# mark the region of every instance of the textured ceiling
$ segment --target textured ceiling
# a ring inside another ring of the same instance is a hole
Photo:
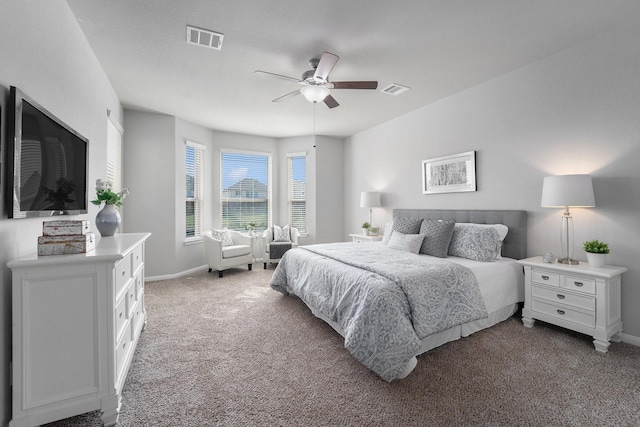
[[[276,137],[308,135],[316,131],[318,135],[349,136],[603,34],[640,18],[640,1],[634,0],[439,0],[391,1],[387,0],[327,0],[320,2],[284,0],[67,0],[124,107],[169,114],[212,129]],[[277,104],[270,101],[300,87],[295,82],[255,75],[254,70],[263,70],[298,78],[309,68],[308,61],[324,51],[335,53],[341,58],[329,76],[331,80],[378,80],[378,90],[333,90],[332,94],[341,106],[330,110],[322,103],[315,106],[299,95]],[[186,44],[186,24],[223,33],[224,43],[221,51]],[[397,96],[383,94],[379,90],[392,83],[408,86],[412,90]]]

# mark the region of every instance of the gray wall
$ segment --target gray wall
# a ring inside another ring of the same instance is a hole
[[[106,178],[106,154],[107,110],[112,110],[111,117],[122,125],[122,108],[115,93],[87,42],[66,2],[61,0],[33,2],[27,1],[2,1],[0,15],[0,84],[1,136],[0,207],[2,211],[0,218],[0,289],[2,293],[0,307],[0,339],[3,344],[0,354],[0,425],[6,425],[10,417],[9,367],[11,344],[11,274],[5,263],[11,260],[36,251],[38,236],[42,234],[42,219],[7,219],[5,199],[5,172],[7,99],[10,85],[18,87],[63,121],[90,140],[89,157],[89,197],[95,196],[94,186],[96,178]],[[76,215],[69,219],[87,219],[93,221],[99,208],[91,205],[88,215]]]
[[[576,253],[579,259],[586,260],[580,244],[589,238],[608,241],[612,250],[607,263],[629,267],[629,271],[623,275],[622,304],[625,340],[640,344],[640,316],[637,308],[640,304],[640,228],[638,220],[640,211],[640,81],[640,25],[636,23],[470,89],[349,138],[345,150],[345,204],[346,226],[350,232],[357,232],[368,212],[358,204],[360,191],[377,190],[383,192],[383,208],[374,209],[374,224],[382,226],[392,218],[392,208],[524,209],[529,212],[528,252],[530,256],[551,252],[560,254],[560,209],[540,208],[543,176],[582,173],[592,174],[597,207],[590,209],[574,209]],[[423,195],[421,187],[421,160],[471,150],[477,150],[477,192],[434,195]]]

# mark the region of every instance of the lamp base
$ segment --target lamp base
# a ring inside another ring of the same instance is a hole
[[[572,265],[578,265],[580,261],[569,258],[561,258],[563,259],[558,259],[557,263]]]

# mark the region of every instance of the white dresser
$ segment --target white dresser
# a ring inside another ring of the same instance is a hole
[[[144,304],[144,268],[145,242],[150,233],[132,233],[100,238],[94,250],[88,253],[68,255],[43,256],[31,255],[7,263],[12,270],[12,317],[13,321],[12,380],[13,417],[9,427],[34,426],[95,410],[101,410],[104,425],[115,425],[120,408],[121,393],[137,342],[145,323],[146,315]]]
[[[579,265],[572,265],[544,262],[540,256],[517,261],[524,266],[525,276],[525,302],[522,314],[522,320],[525,326],[532,327],[537,319],[585,334],[592,336],[595,349],[603,354],[607,351],[611,340],[620,342],[622,329],[621,302],[621,276],[628,268],[607,265],[601,268],[592,267],[581,261]]]

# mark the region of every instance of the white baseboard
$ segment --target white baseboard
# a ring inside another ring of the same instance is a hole
[[[640,337],[633,336],[628,334],[623,333],[621,334],[622,342],[623,342],[637,346],[640,346]]]
[[[168,280],[189,275],[203,270],[208,270],[208,266],[207,264],[197,267],[174,274],[157,276],[148,276],[150,277],[145,276],[145,282],[155,281]]]

